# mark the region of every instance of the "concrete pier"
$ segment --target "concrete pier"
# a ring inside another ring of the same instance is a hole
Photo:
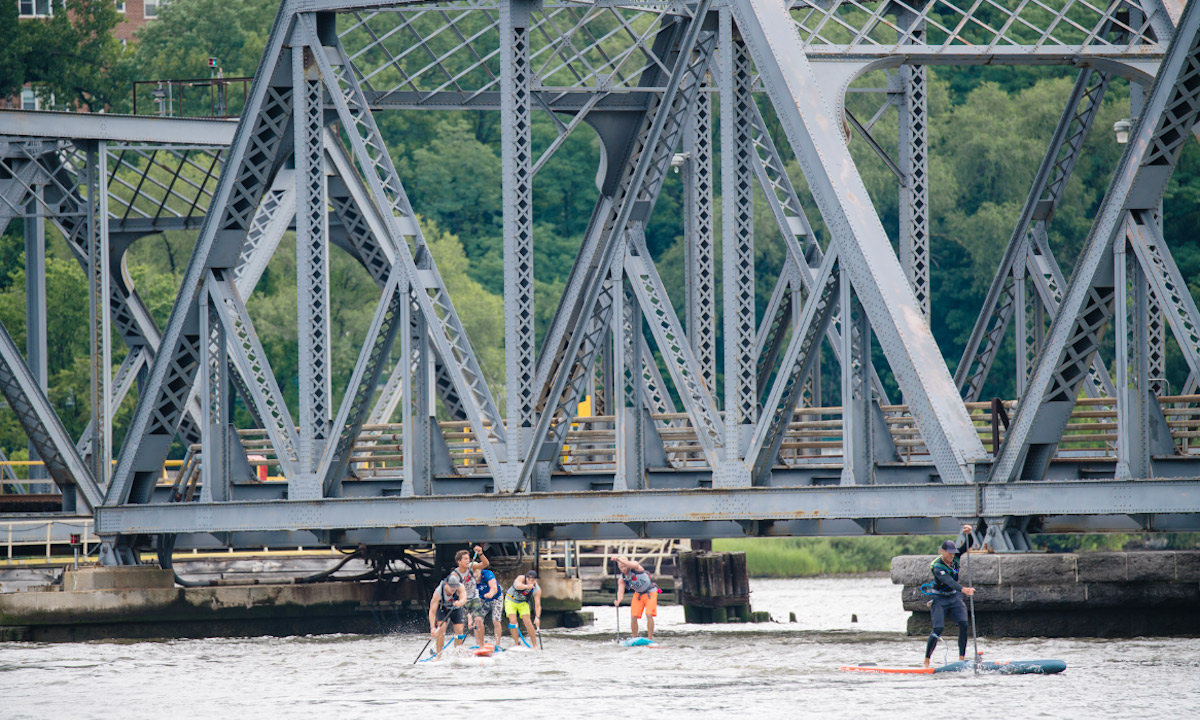
[[[966,584],[967,576],[976,589],[974,603],[979,634],[996,637],[1089,637],[1200,636],[1200,551],[1148,551],[1065,554],[994,554],[974,553],[963,557],[961,579]],[[891,580],[902,587],[903,608],[911,612],[907,627],[909,635],[928,635],[931,626],[926,597],[919,586],[932,580],[929,567],[935,556],[899,556],[892,560]]]
[[[176,587],[174,571],[151,566],[117,567],[89,567],[63,571],[53,584],[28,586],[20,592],[0,592],[0,641],[79,641],[121,638],[182,638],[387,632],[397,630],[424,631],[429,600],[412,581],[345,581],[304,584],[279,581],[254,571],[269,568],[276,574],[289,564],[286,558],[243,559],[222,566],[218,559],[205,559],[209,572],[218,576],[213,585],[201,587]],[[542,568],[543,628],[574,627],[591,622],[591,613],[581,612],[582,593],[578,578],[568,578],[556,568]],[[291,569],[295,575],[312,575],[314,558],[292,558],[300,563]],[[247,566],[248,572],[228,572],[235,565]]]

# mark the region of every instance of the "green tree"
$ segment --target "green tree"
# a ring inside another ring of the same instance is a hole
[[[258,66],[279,4],[274,0],[249,0],[233,3],[216,0],[179,0],[161,5],[158,19],[140,29],[129,60],[136,80],[177,80],[205,77],[209,74],[207,59],[217,57],[226,76],[253,76]]]
[[[19,33],[25,37],[16,44],[23,54],[23,76],[18,84],[33,83],[44,101],[53,97],[56,104],[68,107],[87,106],[93,110],[100,110],[121,102],[126,92],[120,64],[121,46],[111,32],[122,19],[112,0],[64,0],[61,10],[51,18],[19,23]]]

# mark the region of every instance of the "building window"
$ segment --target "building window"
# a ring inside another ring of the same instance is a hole
[[[49,17],[53,15],[54,5],[61,3],[51,0],[18,0],[19,15],[23,17]]]
[[[126,4],[125,0],[115,0],[115,4],[117,11],[123,14],[126,12]]]
[[[26,110],[40,110],[40,101],[34,89],[30,87],[24,87],[21,93],[21,109]]]
[[[157,18],[162,0],[145,0],[144,5],[144,18]]]

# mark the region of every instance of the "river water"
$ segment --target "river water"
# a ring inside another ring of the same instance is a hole
[[[916,666],[923,655],[924,638],[906,638],[898,588],[885,577],[752,581],[752,605],[784,621],[778,624],[687,626],[678,607],[660,608],[657,648],[625,648],[616,643],[617,620],[613,608],[598,607],[595,626],[545,632],[545,652],[503,653],[491,665],[473,666],[466,661],[411,664],[428,637],[415,631],[385,636],[334,636],[52,644],[0,643],[0,718],[160,720],[171,718],[262,720],[269,718],[486,718],[490,720],[625,718],[913,718],[972,716],[993,718],[1200,718],[1200,639],[1056,640],[979,640],[986,659],[1065,659],[1068,671],[1058,676],[888,676],[839,672],[840,664],[863,662]],[[621,608],[620,630],[628,634],[628,609]],[[797,613],[797,623],[786,623],[789,611]],[[941,646],[933,659],[944,660]]]

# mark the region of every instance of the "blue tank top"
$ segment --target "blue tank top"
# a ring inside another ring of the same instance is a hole
[[[488,601],[498,598],[502,593],[497,580],[497,589],[494,595],[489,596],[490,589],[489,582],[496,579],[494,574],[491,570],[483,569],[480,574],[480,578],[477,584],[479,595],[483,600]]]

